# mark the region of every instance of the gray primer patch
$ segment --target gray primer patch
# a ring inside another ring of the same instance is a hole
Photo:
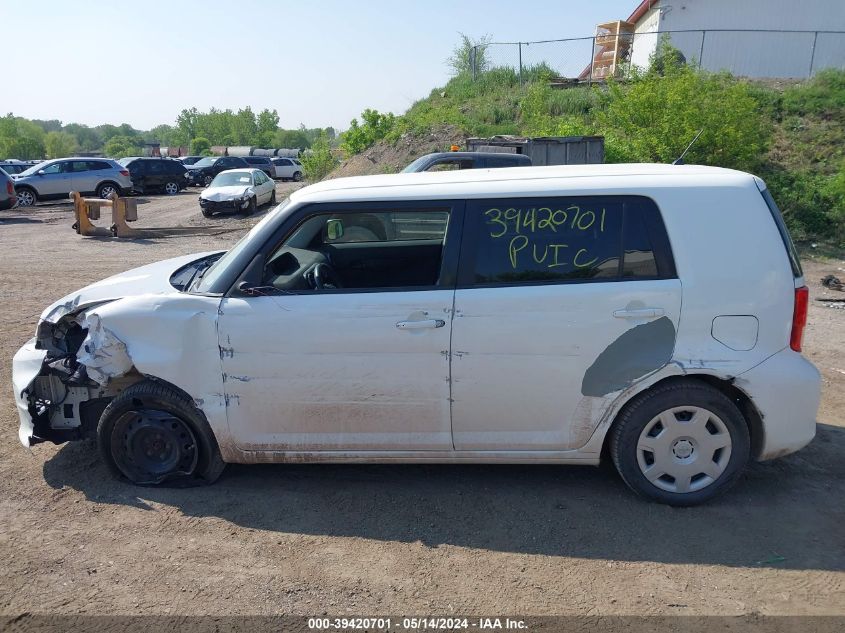
[[[584,374],[581,391],[584,396],[599,397],[628,387],[637,379],[665,366],[671,360],[675,339],[675,329],[670,319],[664,316],[654,321],[636,326],[623,333],[600,354]]]

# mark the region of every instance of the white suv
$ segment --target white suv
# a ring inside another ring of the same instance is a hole
[[[82,289],[45,309],[34,338],[14,358],[14,383],[24,445],[96,436],[103,459],[117,475],[145,485],[176,479],[211,483],[228,462],[482,462],[596,464],[607,455],[630,488],[650,498],[674,505],[692,505],[711,498],[734,482],[749,459],[765,460],[796,451],[813,439],[821,376],[800,353],[808,300],[800,265],[779,212],[761,179],[744,173],[708,167],[649,165],[585,165],[410,174],[331,180],[297,191],[226,253],[191,255],[143,267]]]

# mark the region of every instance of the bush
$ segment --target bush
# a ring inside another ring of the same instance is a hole
[[[665,64],[660,73],[652,71],[641,73],[634,70],[630,84],[626,86],[611,82],[602,98],[604,108],[597,113],[597,132],[607,136],[608,160],[655,162],[670,162],[679,157],[700,129],[703,133],[687,155],[685,161],[749,170],[760,164],[768,143],[771,131],[747,85],[736,81],[729,75],[704,73],[684,64]]]
[[[193,139],[192,138],[190,150],[192,154],[197,155],[203,155],[210,150],[211,144],[207,138],[203,137],[197,137]]]
[[[322,179],[335,168],[338,163],[332,153],[328,137],[328,135],[323,131],[312,144],[311,149],[306,151],[302,156],[300,160],[303,166],[303,171],[306,178],[311,181],[317,181]]]
[[[783,108],[787,113],[803,115],[813,114],[818,116],[835,117],[845,120],[845,70],[835,69],[829,69],[817,73],[811,80],[785,90],[783,96]]]
[[[360,153],[388,135],[394,127],[397,118],[391,113],[380,113],[373,109],[366,109],[362,114],[363,124],[359,125],[357,119],[352,120],[349,130],[343,133],[341,137],[341,147],[348,156]]]

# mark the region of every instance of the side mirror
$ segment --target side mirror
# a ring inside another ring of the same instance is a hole
[[[43,176],[45,175],[45,171],[43,169],[38,171],[35,173],[39,176]]]
[[[332,241],[339,239],[344,235],[344,229],[342,220],[338,219],[329,219],[326,224],[326,230],[327,238]]]

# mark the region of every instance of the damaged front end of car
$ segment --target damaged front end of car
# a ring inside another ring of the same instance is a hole
[[[89,306],[68,306],[49,314],[39,322],[36,335],[21,348],[13,359],[13,380],[20,421],[19,439],[26,447],[47,441],[57,443],[94,437],[98,420],[110,400],[123,389],[143,378],[134,368],[125,344],[103,324],[95,310],[102,302]]]

